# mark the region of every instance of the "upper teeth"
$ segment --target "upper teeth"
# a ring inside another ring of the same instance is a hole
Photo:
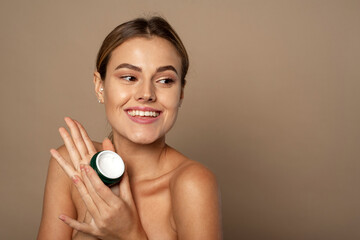
[[[159,116],[159,113],[154,111],[147,111],[133,110],[129,110],[128,113],[129,115],[134,116],[146,116],[155,117]]]

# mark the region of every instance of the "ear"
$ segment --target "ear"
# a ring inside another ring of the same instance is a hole
[[[103,103],[104,101],[104,83],[100,76],[99,72],[94,72],[94,78],[93,82],[94,82],[95,93],[99,101],[99,103]]]

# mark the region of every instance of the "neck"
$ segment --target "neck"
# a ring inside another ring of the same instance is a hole
[[[121,156],[124,161],[126,166],[126,170],[129,176],[132,181],[139,181],[147,179],[151,179],[155,178],[161,174],[160,171],[163,158],[164,159],[167,147],[165,143],[165,137],[163,137],[150,144],[141,144],[135,143],[118,135],[114,135],[114,145],[117,153]]]

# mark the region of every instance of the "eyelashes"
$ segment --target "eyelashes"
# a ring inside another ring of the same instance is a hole
[[[176,82],[175,81],[175,80],[171,78],[162,78],[164,79],[159,79],[154,82],[164,85],[171,85]],[[138,80],[135,76],[129,75],[122,75],[124,76],[120,76],[119,78],[127,82],[134,82]]]
[[[167,79],[161,79],[156,82],[159,82],[163,84],[169,84],[167,85],[174,83],[175,81],[174,80],[170,78],[165,78]]]
[[[129,81],[129,82],[137,80],[136,77],[129,75],[125,75],[127,76],[121,76],[120,78],[124,80]]]

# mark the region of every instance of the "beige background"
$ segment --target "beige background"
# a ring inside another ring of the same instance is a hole
[[[179,33],[188,49],[191,61],[185,99],[177,124],[168,137],[168,142],[188,156],[203,163],[216,173],[222,190],[224,234],[226,239],[360,239],[360,149],[360,115],[359,111],[360,91],[360,1],[273,1],[266,0],[244,1],[115,1],[82,0],[72,1],[9,1],[0,2],[1,134],[1,172],[0,239],[35,239],[41,215],[42,197],[49,156],[48,149],[62,144],[56,128],[64,125],[63,116],[71,116],[82,122],[95,140],[102,140],[108,131],[102,107],[97,102],[92,89],[92,74],[97,51],[105,35],[117,25],[124,21],[151,13],[158,13],[166,17]]]

